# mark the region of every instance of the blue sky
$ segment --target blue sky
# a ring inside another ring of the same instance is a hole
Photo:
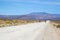
[[[60,14],[60,0],[0,0],[0,15],[20,15],[27,14],[33,12],[45,12],[55,14]]]

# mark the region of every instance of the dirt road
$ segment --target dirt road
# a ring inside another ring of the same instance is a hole
[[[55,30],[57,29],[53,27],[49,22],[48,20],[45,24],[45,22],[38,23],[34,23],[23,25],[21,25],[9,27],[0,28],[0,40],[60,40],[60,35],[59,31]]]

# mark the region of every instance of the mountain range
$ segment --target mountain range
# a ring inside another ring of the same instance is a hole
[[[8,19],[12,20],[15,19],[28,20],[60,20],[60,14],[51,14],[43,12],[32,12],[32,13],[24,15],[0,15],[0,19]]]

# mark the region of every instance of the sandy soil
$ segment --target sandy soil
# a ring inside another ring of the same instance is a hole
[[[23,25],[14,26],[10,27],[6,27],[0,28],[0,40],[60,40],[60,34],[58,30],[50,24],[50,21],[45,22],[47,23],[43,22],[39,23],[34,23]]]

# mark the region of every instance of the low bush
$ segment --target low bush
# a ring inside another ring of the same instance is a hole
[[[57,25],[57,28],[60,28],[60,25]]]

